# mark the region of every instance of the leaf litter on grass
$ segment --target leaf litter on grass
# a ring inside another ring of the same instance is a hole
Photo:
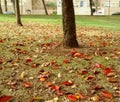
[[[120,32],[115,32],[105,29],[98,28],[92,27],[86,27],[82,26],[77,28],[78,40],[80,44],[80,48],[76,49],[64,49],[62,46],[62,40],[63,38],[61,26],[55,25],[50,24],[42,25],[35,23],[26,24],[22,27],[18,27],[13,24],[4,24],[0,29],[1,30],[0,37],[0,76],[1,74],[0,81],[0,99],[2,99],[5,95],[8,100],[12,100],[16,102],[32,102],[36,101],[55,102],[66,102],[73,101],[77,102],[81,101],[84,102],[95,101],[93,102],[100,101],[107,101],[105,102],[111,101],[116,102],[120,101],[120,97],[119,93],[120,89],[120,61],[119,63],[120,57]]]

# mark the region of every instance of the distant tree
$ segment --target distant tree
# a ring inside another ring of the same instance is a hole
[[[7,0],[4,0],[5,8],[5,12],[9,11],[8,10],[7,7]]]
[[[19,4],[19,0],[15,0],[15,12],[17,23],[17,25],[22,26],[21,18],[20,13]]]
[[[78,43],[76,39],[76,29],[75,20],[74,9],[73,4],[73,0],[62,0],[62,12],[63,26],[64,39],[63,40],[63,46],[66,48],[75,48],[79,47]]]
[[[46,5],[44,0],[42,0],[43,6],[44,6],[45,14],[48,15],[48,13]]]
[[[15,0],[11,0],[11,1],[13,5],[14,12],[15,14]]]
[[[92,17],[93,15],[93,14],[95,11],[95,9],[93,9],[93,0],[89,0],[90,7],[91,15]]]
[[[0,1],[0,14],[3,14],[1,4],[1,0]]]

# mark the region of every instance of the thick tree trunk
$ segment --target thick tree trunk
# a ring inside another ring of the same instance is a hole
[[[79,47],[78,43],[76,39],[76,29],[75,20],[74,11],[73,4],[73,0],[62,0],[62,12],[63,26],[64,39],[63,40],[63,46],[66,48],[75,48]]]
[[[94,12],[92,7],[93,5],[93,0],[89,0],[90,7],[91,15],[92,17]]]
[[[0,14],[3,14],[1,4],[1,0],[0,1]]]
[[[17,25],[22,26],[22,24],[20,14],[19,4],[19,0],[15,0],[15,11],[17,23]]]
[[[4,0],[5,8],[5,12],[9,11],[8,10],[7,7],[7,0]]]
[[[48,15],[48,13],[45,2],[46,1],[42,0],[43,6],[44,6],[45,14]]]

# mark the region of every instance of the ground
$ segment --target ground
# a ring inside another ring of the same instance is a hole
[[[118,18],[115,18],[116,22],[112,22],[108,24],[104,25],[106,27],[102,27],[93,26],[95,23],[91,26],[89,25],[77,25],[77,39],[81,48],[73,49],[64,49],[62,45],[63,36],[62,31],[62,26],[58,23],[54,23],[55,19],[53,19],[53,23],[42,23],[33,21],[26,23],[24,20],[24,26],[22,27],[16,26],[16,22],[15,24],[14,21],[15,20],[6,22],[1,20],[0,25],[0,84],[0,102],[7,102],[4,100],[12,100],[12,102],[69,102],[73,101],[78,102],[119,102],[120,100],[120,39],[120,33],[119,28],[116,23]],[[104,23],[101,19],[99,19],[101,25]],[[60,17],[56,19],[60,22]],[[97,17],[91,19],[93,20],[97,19]],[[107,19],[108,18],[104,18],[104,22]],[[81,22],[76,22],[78,24]]]

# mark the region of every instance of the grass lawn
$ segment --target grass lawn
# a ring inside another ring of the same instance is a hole
[[[75,49],[64,49],[62,45],[62,41],[63,37],[62,31],[61,16],[42,16],[38,15],[22,16],[23,27],[16,26],[15,19],[14,15],[0,15],[0,102],[3,102],[3,100],[13,100],[10,102],[74,102],[120,102],[120,40],[120,16],[76,16],[77,30],[77,38],[81,48]]]

